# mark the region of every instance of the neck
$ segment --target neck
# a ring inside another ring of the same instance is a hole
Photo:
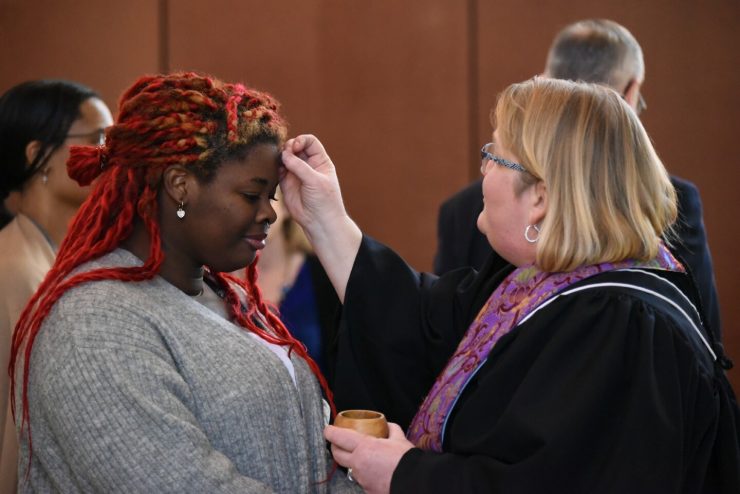
[[[54,249],[58,247],[66,235],[69,225],[79,206],[65,203],[53,200],[51,194],[38,190],[37,184],[31,184],[28,189],[24,189],[20,197],[20,202],[18,211],[32,220],[44,233],[52,241]]]
[[[165,254],[158,275],[188,295],[197,295],[203,292],[203,266],[194,265],[178,251],[169,246],[163,238],[162,247]],[[137,219],[131,234],[122,244],[122,247],[128,250],[143,261],[148,260],[150,253],[151,242],[149,235],[141,221]]]

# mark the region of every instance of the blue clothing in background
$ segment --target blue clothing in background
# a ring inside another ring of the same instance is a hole
[[[327,366],[316,291],[309,262],[304,262],[293,285],[285,293],[279,308],[282,320],[293,335],[295,337],[306,345],[308,353],[318,364],[323,374],[327,375]]]

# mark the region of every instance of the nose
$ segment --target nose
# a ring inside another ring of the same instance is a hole
[[[258,220],[261,221],[265,221],[269,224],[273,224],[277,218],[277,214],[272,204],[272,201],[268,198],[263,200],[260,208]]]

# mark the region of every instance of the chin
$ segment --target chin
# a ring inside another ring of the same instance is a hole
[[[477,223],[476,224],[476,229],[483,235],[487,237],[485,230],[482,228],[481,227],[480,222],[479,222]]]
[[[246,257],[245,257],[243,261],[240,261],[240,266],[236,269],[242,269],[247,267],[252,264],[255,260],[257,256],[255,252],[252,252],[251,254]]]
[[[250,255],[246,261],[246,263],[241,267],[246,267],[253,263],[255,260],[257,256],[256,257],[256,253],[254,253]]]
[[[213,270],[217,272],[231,273],[239,271],[244,269],[251,264],[254,260],[256,256],[254,254],[232,262],[226,262],[222,259],[220,263],[208,266]]]

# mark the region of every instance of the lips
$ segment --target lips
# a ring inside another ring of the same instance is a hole
[[[244,237],[247,243],[255,250],[260,250],[264,248],[266,244],[265,239],[266,241],[267,233],[258,233],[260,234],[248,235]]]

